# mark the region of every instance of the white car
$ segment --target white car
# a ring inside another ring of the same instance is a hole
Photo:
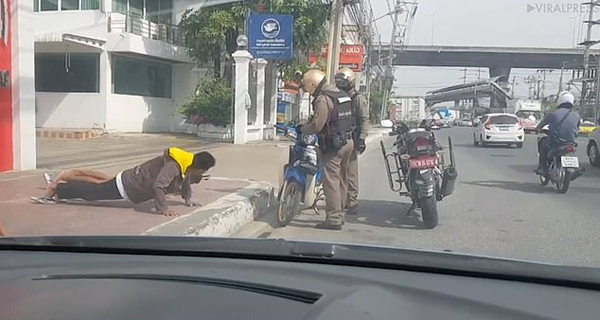
[[[522,148],[525,134],[522,125],[516,115],[509,114],[497,113],[484,115],[473,133],[474,145],[479,146],[485,146],[491,144],[498,144],[515,145],[519,148]]]

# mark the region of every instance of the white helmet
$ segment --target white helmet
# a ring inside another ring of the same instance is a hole
[[[575,99],[573,95],[569,91],[565,91],[560,93],[557,99],[557,105],[559,106],[565,104],[570,104],[572,108],[573,104],[574,106]]]

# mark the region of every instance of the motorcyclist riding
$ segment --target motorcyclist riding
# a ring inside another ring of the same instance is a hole
[[[580,116],[572,110],[575,99],[573,95],[567,91],[560,93],[557,100],[558,108],[557,110],[549,114],[540,122],[536,128],[536,133],[549,124],[549,129],[548,136],[541,139],[538,144],[538,150],[539,156],[538,163],[538,167],[535,172],[541,175],[545,174],[547,169],[547,157],[548,151],[565,142],[575,142],[578,135],[579,127],[581,120]]]

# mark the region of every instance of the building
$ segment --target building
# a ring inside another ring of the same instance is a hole
[[[162,132],[183,130],[182,118],[177,111],[193,91],[198,80],[205,75],[206,70],[196,68],[187,54],[182,35],[176,24],[185,10],[200,4],[182,0],[0,0],[0,171],[34,169],[36,165],[36,128],[97,128],[125,132]],[[231,2],[222,0],[204,1],[203,6]]]
[[[392,99],[392,103],[394,107],[389,110],[394,114],[391,115],[391,119],[400,121],[409,122],[417,122],[422,120],[426,118],[426,108],[425,101],[423,97],[413,96],[400,96]]]
[[[198,79],[203,76],[205,71],[196,69],[186,51],[182,34],[175,25],[184,9],[183,5],[187,1],[165,0],[34,0],[33,24],[35,47],[35,86],[36,126],[42,128],[98,128],[126,132],[160,132],[181,130],[182,119],[177,111],[193,91]]]

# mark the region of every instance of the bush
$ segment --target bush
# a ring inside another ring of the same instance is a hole
[[[232,109],[232,101],[233,91],[224,79],[209,77],[200,82],[197,86],[195,93],[188,102],[181,107],[180,111],[186,118],[188,123],[195,124],[211,124],[217,126],[226,126],[231,123]]]

